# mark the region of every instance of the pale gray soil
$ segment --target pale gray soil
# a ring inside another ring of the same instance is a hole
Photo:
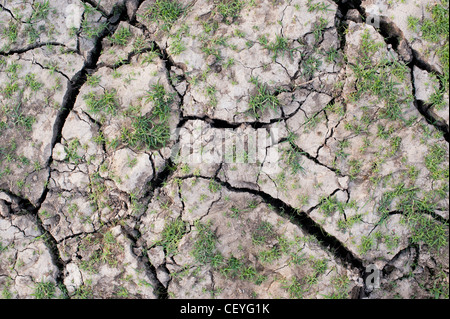
[[[439,28],[448,18],[448,0],[401,0],[100,0],[0,0],[0,298],[389,298],[449,298],[448,218],[449,208],[448,26],[445,34]]]

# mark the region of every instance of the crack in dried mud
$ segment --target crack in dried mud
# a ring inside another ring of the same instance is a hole
[[[235,187],[218,176],[222,168],[222,162],[212,179],[231,192],[251,194],[261,198],[264,203],[274,208],[278,215],[287,218],[307,234],[315,237],[324,249],[331,252],[345,267],[356,269],[362,278],[367,277],[363,261],[352,253],[339,239],[327,233],[322,226],[308,215],[317,209],[320,203],[304,211],[299,211],[285,202],[262,191],[249,188]],[[98,62],[102,51],[102,40],[113,33],[120,22],[125,21],[149,34],[145,26],[126,16],[126,10],[122,7],[114,7],[112,11],[115,15],[111,16],[93,0],[82,0],[97,8],[111,21],[108,26],[97,39],[82,68],[69,80],[67,76],[61,72],[59,73],[68,79],[68,86],[54,124],[51,146],[52,151],[56,144],[61,142],[63,126],[73,109],[81,88],[87,82],[87,76],[99,68],[105,66],[113,69],[130,63],[132,58],[139,53],[134,51],[129,52],[126,59],[114,65],[103,65]],[[28,200],[5,190],[1,190],[12,198],[21,211],[13,213],[17,214],[25,211],[35,217],[40,232],[44,234],[54,262],[60,272],[56,280],[58,284],[63,285],[64,269],[65,263],[60,257],[57,246],[61,241],[87,234],[85,232],[68,235],[58,242],[44,226],[38,212],[49,191],[47,185],[35,206]],[[244,124],[254,129],[270,128],[272,124],[290,119],[300,110],[304,112],[300,104],[295,111],[288,115],[283,112],[282,117],[272,119],[268,122],[232,122],[208,116],[181,115],[177,125],[178,130],[189,121],[201,120],[216,129],[235,129]],[[335,18],[335,26],[338,31],[340,42],[338,50],[342,51],[345,47],[345,32],[347,25],[345,17],[349,9],[355,9],[360,12],[364,22],[366,18],[365,10],[361,7],[361,1],[345,1],[335,0],[338,6]],[[154,159],[150,157],[152,168],[155,173],[148,188],[142,198],[152,199],[155,191],[163,186],[171,177],[176,167],[175,163],[170,158],[164,162],[163,170],[157,172]],[[421,115],[431,124],[444,134],[445,140],[449,142],[449,127],[430,111],[430,106],[415,98],[414,104]],[[341,177],[346,176],[336,169],[319,161],[319,152],[333,136],[341,120],[335,126],[329,127],[325,141],[317,150],[315,155],[309,154],[291,141],[290,146],[316,164],[324,167]],[[391,44],[396,51],[400,41],[405,40],[392,22],[382,20],[380,32],[387,44]],[[181,68],[165,49],[161,49],[155,41],[151,41],[149,46],[139,52],[157,51],[164,62],[165,70],[169,76],[172,67]],[[168,283],[166,288],[157,277],[156,270],[147,257],[138,256],[158,285],[154,288],[157,297],[163,299],[168,298]],[[438,74],[436,70],[419,57],[417,53],[410,48],[413,57],[407,64],[411,71],[412,92],[415,96],[414,76],[412,72],[414,65],[426,71]],[[20,54],[49,45],[66,47],[60,42],[44,42],[29,45],[23,48],[0,52],[0,56]],[[133,248],[149,249],[150,247],[138,246],[138,238],[142,236],[137,226],[131,231],[123,228],[127,237],[132,243]],[[298,69],[291,78],[291,91],[312,81],[319,77],[298,85],[293,85],[293,81],[300,76],[300,62]],[[170,84],[180,99],[180,106],[184,105],[185,94],[179,94],[168,75]],[[415,248],[417,256],[417,247],[409,246],[396,254],[388,263],[392,262],[407,250]],[[434,213],[429,213],[436,221],[448,224],[448,220]],[[48,181],[51,177],[50,168],[54,158],[50,156],[44,166],[49,170]],[[347,202],[350,197],[349,189],[337,189],[328,195],[330,197],[340,190],[347,192]],[[195,175],[185,175],[182,179],[194,177],[210,180],[212,178]],[[10,13],[13,18],[12,12],[0,4],[0,8]],[[389,274],[387,266],[382,269],[385,275]],[[213,291],[216,285],[211,271]],[[403,213],[399,211],[391,211],[389,215]],[[205,215],[208,215],[213,204],[222,198],[212,203]],[[169,273],[165,260],[162,266]],[[279,143],[287,142],[288,138],[282,138]],[[92,122],[101,125],[85,113]],[[184,205],[179,188],[179,196],[184,209]],[[280,63],[276,62],[283,67],[288,75],[287,69]],[[79,51],[66,49],[79,54]],[[138,7],[144,2],[139,0]],[[183,69],[184,81],[186,76]],[[191,89],[188,85],[186,92]],[[102,150],[106,150],[105,143]]]

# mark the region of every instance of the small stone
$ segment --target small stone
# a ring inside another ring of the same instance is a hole
[[[167,272],[166,270],[165,270],[161,267],[160,267],[156,269],[156,275],[158,279],[162,284],[163,286],[167,288],[168,282],[169,282],[171,277],[170,276]]]
[[[53,159],[57,161],[64,161],[67,156],[65,149],[63,145],[59,143],[57,143],[54,148],[53,151]]]
[[[162,264],[164,263],[165,256],[164,254],[163,247],[159,246],[157,246],[155,247],[150,249],[147,254],[150,261],[152,265],[156,268],[157,268]]]
[[[350,20],[356,23],[362,23],[363,21],[360,13],[356,9],[352,9],[348,11],[345,18],[348,20]]]
[[[9,216],[10,212],[9,207],[7,206],[5,201],[1,200],[0,201],[0,216],[5,217],[5,218]]]
[[[139,6],[139,1],[137,0],[128,0],[130,1],[126,1],[127,14],[130,19],[131,20],[133,20],[135,18],[136,12]]]
[[[212,66],[217,60],[217,57],[216,56],[211,54],[212,55],[210,55],[206,58],[206,62],[208,66]]]

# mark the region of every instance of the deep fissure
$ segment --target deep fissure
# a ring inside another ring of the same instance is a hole
[[[234,187],[227,182],[215,177],[215,181],[219,183],[224,187],[235,192],[241,192],[252,194],[262,198],[264,202],[275,208],[279,214],[284,215],[284,214],[304,231],[308,234],[313,236],[318,239],[319,242],[331,252],[340,260],[345,264],[357,269],[362,272],[364,268],[361,260],[353,255],[340,241],[333,236],[329,234],[305,212],[301,211],[300,212],[283,201],[264,192],[247,188]]]
[[[361,260],[353,255],[340,241],[326,232],[319,224],[309,217],[307,212],[299,212],[281,200],[273,197],[263,192],[250,189],[233,187],[228,182],[220,180],[217,176],[220,167],[213,178],[223,186],[235,192],[243,192],[256,195],[271,206],[276,208],[279,214],[287,214],[300,228],[320,241],[321,245],[329,250],[345,264],[357,269],[363,278],[367,277]],[[108,35],[114,33],[114,30],[121,21],[127,21],[136,27],[136,19],[129,21],[130,17],[126,16],[126,11],[122,6],[119,13],[113,14],[117,8],[113,9],[110,18],[112,22],[96,40],[94,49],[89,52],[88,58],[81,70],[76,73],[69,82],[63,101],[53,128],[53,136],[51,144],[52,150],[57,143],[61,142],[62,129],[68,116],[73,109],[81,88],[85,84],[88,75],[99,67],[98,62],[102,49],[102,39]],[[17,197],[20,207],[35,214],[39,228],[49,238],[52,257],[60,270],[60,274],[57,281],[62,284],[64,264],[59,255],[56,241],[44,227],[37,213],[49,190],[46,186],[37,206],[33,206],[27,199]],[[281,119],[272,120],[268,123],[257,122],[241,123],[231,123],[225,120],[194,116],[182,116],[179,121],[177,127],[181,127],[189,120],[200,120],[209,123],[213,128],[222,129],[230,128],[234,129],[244,124],[249,125],[254,128],[266,128]],[[365,12],[361,7],[361,1],[335,1],[338,5],[338,12],[336,16],[336,25],[339,31],[341,44],[340,49],[345,48],[345,16],[349,9],[357,9],[366,20]],[[156,173],[153,160],[152,165],[155,172],[151,186],[147,192],[146,197],[163,185],[170,177],[176,167],[170,158],[165,163],[164,168]],[[448,125],[436,119],[430,110],[430,106],[416,99],[414,103],[422,116],[431,124],[444,133],[444,137],[448,143]],[[144,263],[148,271],[152,273],[157,281],[156,293],[159,298],[168,298],[168,291],[157,278],[155,268],[147,259]],[[413,60],[406,65],[410,66],[413,85],[413,95],[415,92],[412,70],[414,65],[430,72],[437,73],[426,63],[418,58],[413,49]],[[382,27],[379,31],[385,39],[386,43],[391,45],[396,51],[400,40],[398,34],[389,34],[388,28]],[[167,51],[156,46],[161,58],[165,61],[165,67],[168,75],[173,67],[178,67]],[[317,158],[312,156],[293,144],[294,148],[309,159],[337,173],[336,171],[319,162]],[[184,96],[177,91],[170,79],[170,83],[180,98],[182,106]],[[128,234],[135,248],[137,241],[135,237]],[[53,160],[51,156],[46,164],[47,169],[51,166]],[[94,1],[82,0],[92,5],[99,6]],[[128,58],[124,63],[128,63],[133,53]],[[22,53],[32,49],[26,49],[22,52],[13,53]],[[138,7],[144,2],[140,0]],[[309,210],[309,212],[317,208],[317,206]],[[154,46],[157,42],[151,42]],[[444,222],[449,222],[442,218]]]

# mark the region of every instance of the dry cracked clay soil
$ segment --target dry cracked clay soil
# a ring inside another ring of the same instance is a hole
[[[449,83],[449,0],[0,0],[0,291],[2,299],[95,298],[185,298],[382,299],[398,298],[449,299]]]

